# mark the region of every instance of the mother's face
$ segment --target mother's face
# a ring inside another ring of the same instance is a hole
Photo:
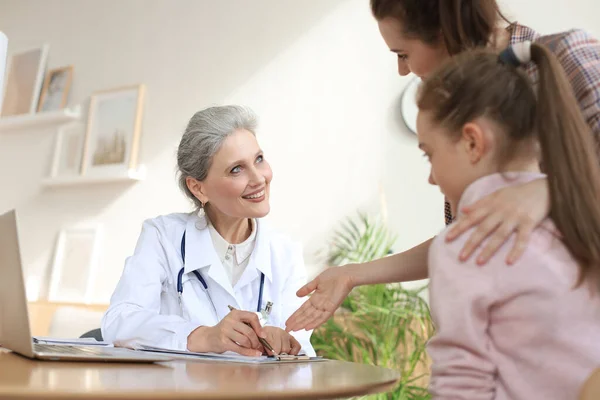
[[[214,156],[207,177],[201,182],[195,181],[193,193],[204,203],[208,203],[208,207],[229,217],[250,218],[258,218],[266,216],[270,210],[269,198],[272,175],[271,167],[265,159],[254,135],[247,130],[241,129],[228,136]]]
[[[449,56],[445,46],[441,40],[437,43],[433,44],[426,43],[418,39],[407,37],[404,32],[404,28],[399,20],[389,17],[378,21],[378,23],[381,35],[391,51],[397,55],[398,61],[398,73],[403,76],[413,73],[422,79],[426,77],[443,63]]]

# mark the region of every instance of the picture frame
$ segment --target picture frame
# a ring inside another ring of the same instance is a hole
[[[140,84],[126,87],[97,92],[91,96],[88,117],[81,168],[81,175],[109,175],[120,174],[124,171],[136,169],[138,164],[138,157],[145,91],[145,86]]]
[[[81,163],[83,152],[83,145],[85,130],[85,125],[79,122],[74,122],[61,126],[58,130],[56,136],[50,174],[50,178],[79,176],[81,171]]]
[[[40,47],[11,55],[7,78],[5,84],[5,93],[1,111],[2,117],[36,113],[40,94],[45,72],[49,46],[44,45]]]
[[[47,73],[42,90],[38,107],[37,112],[56,111],[65,108],[68,98],[72,81],[74,67],[70,65],[64,67],[52,69]]]
[[[96,276],[100,246],[100,225],[84,227],[72,227],[61,230],[58,235],[52,268],[48,298],[52,302],[81,303],[90,303],[93,295],[93,283]]]
[[[4,87],[5,72],[7,60],[8,39],[4,33],[0,31],[0,111],[1,113],[3,101]]]

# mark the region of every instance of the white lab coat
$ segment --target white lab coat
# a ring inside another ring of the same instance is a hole
[[[195,214],[170,214],[145,221],[134,254],[126,260],[124,271],[111,299],[110,306],[102,320],[102,335],[105,340],[127,346],[142,344],[182,350],[187,349],[187,336],[199,326],[214,326],[229,313],[228,305],[243,310],[256,312],[260,283],[260,272],[265,274],[262,309],[269,300],[273,305],[268,325],[285,328],[285,321],[304,302],[294,294],[307,281],[301,247],[284,236],[271,230],[264,221],[258,220],[255,246],[247,266],[236,285],[232,287],[226,272],[215,250],[205,219]],[[178,272],[184,267],[180,249],[184,230],[186,235],[182,301],[186,312],[180,309],[176,284]],[[301,331],[293,333],[307,355],[315,355],[309,339],[312,332]],[[217,310],[218,319],[201,283],[191,271],[198,270],[206,281],[209,293]]]

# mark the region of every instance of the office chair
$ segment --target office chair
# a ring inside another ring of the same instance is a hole
[[[98,341],[103,341],[103,340],[100,327],[89,331],[81,335],[80,338],[93,338],[97,340]]]

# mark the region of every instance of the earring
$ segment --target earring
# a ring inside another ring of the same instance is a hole
[[[201,206],[199,210],[198,211],[198,216],[202,218],[205,217],[205,209],[204,211],[205,202],[204,204],[201,200],[200,202]]]

